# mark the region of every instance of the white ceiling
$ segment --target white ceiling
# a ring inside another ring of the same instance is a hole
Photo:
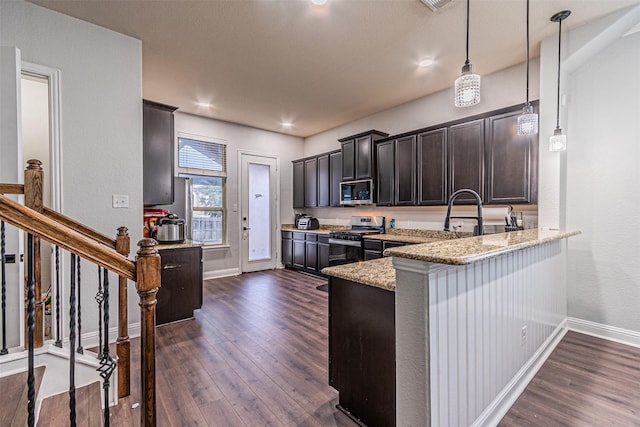
[[[144,98],[176,106],[180,111],[279,132],[306,137],[452,86],[465,60],[465,0],[455,0],[435,13],[417,0],[331,0],[323,7],[315,6],[308,0],[31,0],[40,5],[142,40]],[[476,73],[488,74],[525,61],[526,0],[472,0],[471,4],[470,59]],[[531,57],[538,57],[540,40],[556,34],[559,26],[548,19],[556,12],[569,8],[573,13],[563,24],[563,29],[572,28],[627,6],[638,4],[640,0],[531,0]],[[418,69],[417,62],[425,57],[436,61],[430,69]],[[281,122],[291,122],[295,125],[289,129],[282,127]],[[211,108],[197,106],[198,102],[211,103]]]

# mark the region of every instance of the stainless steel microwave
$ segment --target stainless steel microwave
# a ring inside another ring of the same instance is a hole
[[[369,179],[365,180],[340,182],[340,205],[362,205],[373,204],[373,180]]]

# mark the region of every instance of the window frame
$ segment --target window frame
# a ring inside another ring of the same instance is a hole
[[[176,138],[176,166],[177,176],[188,175],[195,175],[211,177],[218,177],[222,179],[222,207],[199,207],[191,206],[191,217],[194,212],[222,212],[222,241],[219,243],[209,243],[203,242],[205,247],[223,247],[228,245],[227,224],[227,189],[228,149],[228,145],[226,140],[199,135],[178,132]],[[223,171],[217,171],[205,169],[181,167],[179,158],[180,138],[193,140],[208,143],[221,145],[223,148]]]

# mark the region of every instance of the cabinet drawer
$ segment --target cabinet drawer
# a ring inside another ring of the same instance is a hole
[[[305,233],[306,235],[306,241],[315,242],[317,241],[318,235],[314,233]]]
[[[324,235],[318,235],[318,242],[321,243],[328,244],[329,242],[329,237],[330,236],[322,234]]]
[[[381,251],[382,249],[382,241],[377,239],[364,239],[364,249],[366,250]]]
[[[293,237],[293,232],[289,231],[282,231],[281,233],[282,238],[287,239],[292,239]]]
[[[292,232],[293,239],[296,240],[305,240],[305,237],[307,233],[301,232]]]
[[[407,244],[403,242],[391,241],[384,241],[383,244],[383,250],[385,250],[389,248],[403,246]]]

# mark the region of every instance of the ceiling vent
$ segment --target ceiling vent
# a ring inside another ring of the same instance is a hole
[[[453,0],[420,0],[421,2],[430,8],[434,12],[438,10],[444,6],[452,1]]]

